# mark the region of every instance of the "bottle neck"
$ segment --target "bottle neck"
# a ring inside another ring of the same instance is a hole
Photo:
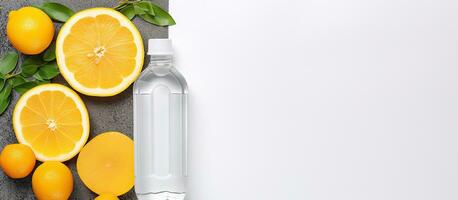
[[[152,55],[150,58],[150,60],[149,67],[156,68],[172,68],[173,66],[173,57],[170,55]]]

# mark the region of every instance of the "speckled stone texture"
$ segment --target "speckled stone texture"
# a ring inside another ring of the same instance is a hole
[[[106,97],[102,98],[96,97],[90,97],[80,94],[80,95],[85,102],[89,112],[91,124],[91,130],[89,140],[100,133],[113,130],[122,132],[132,138],[133,131],[132,96],[132,89],[131,87],[122,93],[113,97]],[[16,200],[35,199],[31,187],[31,175],[23,179],[17,180],[10,179],[2,172],[0,172],[0,200]],[[7,50],[12,49],[7,39],[5,29],[9,10],[15,10],[21,7],[33,4],[39,4],[43,2],[38,0],[29,1],[7,0],[0,0],[0,38],[0,54],[3,55]],[[14,94],[12,103],[4,114],[0,116],[0,150],[6,145],[12,143],[17,143],[12,127],[11,121],[12,111],[19,96]],[[70,199],[77,199],[86,200],[93,199],[97,196],[84,186],[77,174],[76,169],[76,157],[65,163],[72,170],[74,179],[74,189]],[[92,7],[114,7],[119,1],[111,0],[107,1],[95,0],[68,0],[60,1],[56,0],[55,2],[60,2],[76,11]],[[136,18],[134,21],[142,35],[145,45],[148,38],[164,38],[168,36],[167,28],[157,27]],[[124,195],[119,197],[121,199],[136,199],[133,189],[131,191]],[[168,0],[154,0],[152,1],[166,9],[168,6]],[[68,85],[63,78],[59,76],[52,82],[56,82]],[[148,64],[148,57],[144,62]],[[55,23],[58,28],[61,24]],[[38,162],[36,166],[42,163]]]

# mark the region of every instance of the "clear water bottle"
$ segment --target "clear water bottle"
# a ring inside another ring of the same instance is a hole
[[[187,97],[187,84],[183,76],[174,68],[172,60],[173,53],[171,39],[150,39],[148,42],[148,53],[151,57],[149,65],[142,73],[134,85],[134,132],[135,154],[135,189],[138,200],[180,200],[184,199],[186,192],[185,184],[187,173],[187,151],[186,147],[187,143],[186,123]]]

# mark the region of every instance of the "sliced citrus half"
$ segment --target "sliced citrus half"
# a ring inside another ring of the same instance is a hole
[[[58,161],[62,162],[71,159],[79,152],[86,142],[88,138],[90,129],[88,113],[84,103],[76,93],[68,87],[58,84],[44,84],[31,89],[21,96],[16,105],[13,114],[13,126],[18,142],[30,146],[38,160],[43,162],[48,161]]]
[[[117,196],[121,195],[129,191],[134,186],[134,145],[133,140],[121,133],[117,132],[106,132],[95,137],[85,145],[78,156],[77,163],[77,172],[83,183],[92,191],[100,195],[105,194],[109,194]]]
[[[61,73],[68,83],[76,90],[84,94],[91,96],[113,96],[123,91],[133,83],[140,73],[142,69],[144,56],[143,42],[140,33],[132,22],[122,14],[112,9],[106,8],[91,8],[77,13],[70,18],[63,26],[60,31],[56,41],[56,52],[57,62]]]

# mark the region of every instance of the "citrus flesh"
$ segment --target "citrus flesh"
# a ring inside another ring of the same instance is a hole
[[[108,194],[119,196],[129,191],[134,186],[134,145],[132,140],[124,134],[117,132],[107,132],[99,135],[92,139],[84,146],[79,155],[77,161],[77,171],[83,183],[91,190],[99,195]]]
[[[8,144],[2,151],[0,155],[0,165],[5,174],[12,178],[23,178],[27,176],[34,168],[36,161],[35,155],[32,150],[28,146],[21,144]]]
[[[38,8],[30,7],[24,7],[20,9],[15,11],[10,11],[9,14],[8,21],[6,29],[8,38],[11,44],[19,51],[25,54],[33,55],[38,54],[44,51],[50,44],[54,35],[54,27],[52,21],[49,16]]]
[[[110,194],[106,195],[108,194],[104,194],[102,195],[101,195],[95,198],[94,200],[119,200],[119,198],[113,195],[108,195]]]
[[[72,174],[69,168],[60,162],[52,161],[42,163],[37,169],[36,169],[32,177],[32,188],[36,198],[39,200],[65,200],[69,198],[72,192],[73,188],[73,179]]]
[[[84,94],[91,96],[113,96],[123,91],[132,83],[133,83],[140,73],[143,65],[144,53],[143,44],[141,36],[134,24],[122,14],[112,9],[106,8],[92,8],[80,12],[71,17],[64,25],[61,30],[56,41],[56,53],[58,65],[62,75],[71,86],[76,90]]]
[[[13,127],[19,143],[29,146],[33,151],[37,159],[41,161],[65,161],[70,159],[78,153],[87,141],[89,134],[89,119],[86,107],[80,98],[74,91],[67,87],[59,84],[44,84],[31,89],[21,96],[17,103],[13,113]]]

